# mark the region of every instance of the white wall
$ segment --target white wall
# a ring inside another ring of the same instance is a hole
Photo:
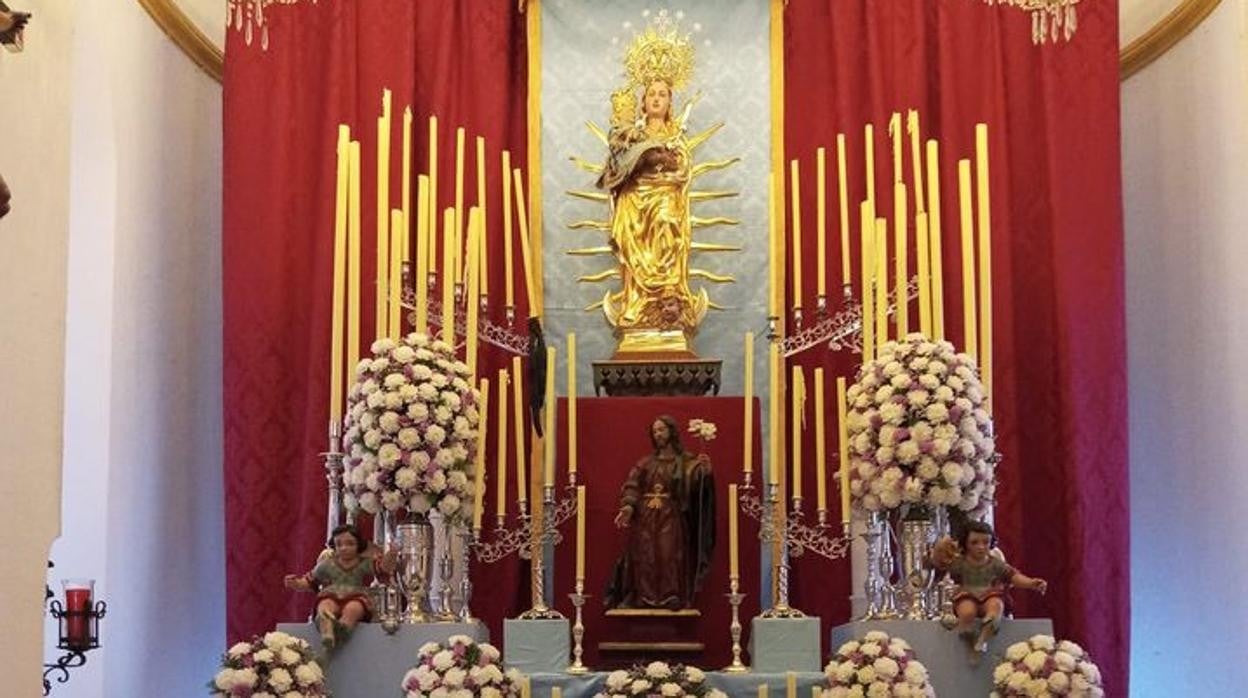
[[[1241,637],[1248,627],[1248,598],[1241,589],[1248,574],[1248,390],[1248,210],[1245,206],[1248,173],[1248,1],[1224,0],[1219,9],[1180,45],[1123,85],[1123,124],[1129,362],[1132,547],[1132,693],[1134,697],[1240,695],[1248,676]]]
[[[0,633],[0,676],[4,677],[4,694],[23,698],[40,695],[42,609],[48,547],[58,530],[62,425],[62,369],[65,335],[66,254],[69,220],[70,121],[69,117],[71,48],[76,22],[71,4],[60,0],[28,0],[21,5],[38,16],[39,27],[28,32],[30,41],[23,54],[0,53],[0,170],[13,191],[13,212],[0,222],[0,406],[0,495],[6,523],[5,562],[0,568],[0,608],[5,614]]]

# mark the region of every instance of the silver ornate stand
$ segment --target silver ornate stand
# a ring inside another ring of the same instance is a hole
[[[584,592],[584,578],[577,578],[575,585],[575,591],[569,595],[575,609],[575,618],[572,630],[574,643],[573,652],[573,662],[565,671],[569,674],[578,675],[588,674],[589,670],[582,661],[583,653],[583,642],[585,628],[583,622],[583,607],[588,596]]]
[[[789,604],[789,566],[787,546],[788,539],[787,531],[778,529],[775,523],[776,510],[779,505],[778,485],[771,482],[768,486],[768,497],[760,527],[760,539],[767,544],[780,543],[779,562],[773,565],[777,576],[777,597],[773,606],[760,615],[764,618],[804,618],[805,614]]]
[[[341,450],[342,424],[337,420],[330,420],[328,431],[329,450],[322,454],[328,490],[328,505],[326,535],[326,540],[330,539],[334,530],[341,524],[343,512],[343,489],[344,455]]]
[[[470,529],[466,527],[461,527],[462,541],[462,564],[460,588],[461,604],[458,614],[458,621],[464,623],[474,623],[478,621],[471,615],[470,602],[472,597],[473,587],[470,574],[473,551],[480,542],[481,533],[480,529]]]
[[[489,542],[481,542],[477,547],[477,561],[487,564],[495,563],[516,552],[523,559],[529,559],[531,552],[531,516],[527,509],[527,502],[520,501],[520,510],[517,516],[517,525],[513,528],[507,527],[505,519],[499,518]],[[575,483],[571,483],[564,489],[571,495],[559,499],[554,505],[545,507],[548,511],[553,508],[552,519],[554,530],[549,541],[556,545],[563,541],[557,529],[576,514]]]
[[[904,515],[899,512],[871,512],[864,538],[867,545],[867,576],[863,584],[868,608],[860,620],[903,618],[909,620],[945,620],[952,615],[951,601],[954,584],[946,575],[938,575],[929,567],[927,557],[932,545],[941,537],[948,534],[948,518],[944,507],[934,508],[929,517]],[[900,519],[894,527],[889,513],[895,513]]]
[[[432,567],[433,532],[432,527],[426,519],[398,526],[399,557],[397,573],[398,587],[406,601],[406,607],[401,620],[406,623],[426,623],[434,619],[429,605],[429,592]]]
[[[841,559],[849,554],[852,538],[847,532],[839,536],[830,535],[833,529],[826,522],[826,511],[813,527],[805,524],[802,515],[791,516],[787,518],[783,534],[788,548],[788,554],[794,557],[799,557],[808,551],[830,560]],[[760,537],[766,534],[774,536],[776,533],[769,503],[750,493],[753,489],[747,477],[741,487],[740,503],[742,512],[749,517],[760,523]],[[775,542],[772,537],[765,542]]]
[[[750,668],[741,661],[742,648],[741,644],[742,628],[739,615],[739,607],[745,596],[739,590],[739,577],[733,575],[730,579],[730,590],[727,596],[732,609],[732,618],[730,626],[730,634],[732,641],[732,662],[722,670],[727,673],[746,673]]]
[[[532,554],[532,607],[520,615],[520,619],[531,620],[564,619],[563,614],[547,605],[545,599],[545,550],[548,545],[555,545],[561,537],[555,524],[555,509],[554,488],[551,484],[544,487],[542,526],[536,538],[536,549]]]
[[[437,620],[447,622],[455,621],[458,617],[453,607],[453,582],[454,568],[452,555],[453,537],[452,526],[444,517],[443,522],[443,547],[439,562],[439,585],[438,606],[435,613]]]

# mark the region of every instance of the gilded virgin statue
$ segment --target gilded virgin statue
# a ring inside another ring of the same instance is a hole
[[[687,35],[681,35],[668,15],[661,11],[644,31],[634,39],[624,59],[628,84],[612,93],[609,133],[590,125],[607,146],[608,154],[595,183],[610,207],[606,222],[586,221],[572,226],[600,228],[608,233],[608,247],[572,251],[576,254],[608,253],[614,257],[617,268],[581,279],[585,281],[619,280],[619,288],[607,292],[599,304],[618,339],[617,354],[642,354],[693,355],[691,340],[712,304],[705,288],[691,288],[690,280],[697,277],[712,282],[730,282],[732,278],[690,267],[693,251],[736,251],[738,246],[694,242],[695,227],[737,223],[731,218],[699,218],[692,213],[693,201],[731,196],[733,192],[694,192],[691,185],[700,174],[733,164],[737,158],[695,165],[693,151],[723,124],[716,124],[696,135],[687,135],[687,124],[696,96],[686,101],[679,113],[674,107],[675,93],[686,86],[693,70],[693,43]]]

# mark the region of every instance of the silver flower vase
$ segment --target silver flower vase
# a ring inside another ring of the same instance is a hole
[[[429,593],[433,572],[433,552],[434,538],[433,527],[424,515],[414,515],[411,521],[398,526],[398,554],[396,578],[406,603],[403,619],[405,623],[423,623],[432,621]]]

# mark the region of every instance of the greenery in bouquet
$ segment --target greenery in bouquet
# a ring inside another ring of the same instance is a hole
[[[473,698],[502,698],[520,696],[523,676],[515,669],[503,671],[500,664],[500,653],[494,646],[487,643],[477,643],[464,634],[449,637],[445,644],[432,642],[424,644],[419,650],[416,666],[407,672],[400,684],[405,698]]]
[[[1004,660],[995,667],[993,675],[994,689],[991,698],[1048,698],[1054,696],[1067,696],[1071,698],[1100,698],[1104,696],[1100,671],[1082,647],[1070,641],[1057,641],[1050,635],[1035,635],[1026,641],[1015,643],[1007,648]]]
[[[870,631],[861,640],[852,640],[841,645],[825,667],[826,685],[823,694],[824,698],[934,698],[935,692],[928,680],[928,670],[915,657],[914,651],[906,641],[879,631]]]
[[[847,394],[848,407],[847,424],[850,457],[851,493],[855,506],[870,512],[894,510],[906,504],[930,507],[949,506],[977,516],[988,508],[995,494],[995,449],[993,425],[974,359],[956,351],[949,341],[933,341],[920,334],[910,334],[903,340],[883,344],[874,360],[865,363]]]
[[[453,524],[460,525],[472,520],[474,462],[479,418],[478,397],[466,365],[455,359],[451,345],[415,332],[399,339],[380,339],[371,345],[372,357],[362,359],[356,369],[356,379],[349,392],[344,434],[346,507],[372,513],[403,510],[422,515],[435,508]]]
[[[596,694],[595,698],[649,698],[656,695],[665,698],[697,697],[716,698],[727,698],[725,693],[706,685],[704,672],[695,667],[656,661],[646,665],[636,665],[628,670],[617,670],[606,676],[605,691]]]
[[[222,665],[210,685],[211,695],[224,698],[317,698],[329,695],[320,665],[315,661],[312,648],[306,641],[282,632],[270,632],[249,642],[240,642],[231,647],[222,658]]]

